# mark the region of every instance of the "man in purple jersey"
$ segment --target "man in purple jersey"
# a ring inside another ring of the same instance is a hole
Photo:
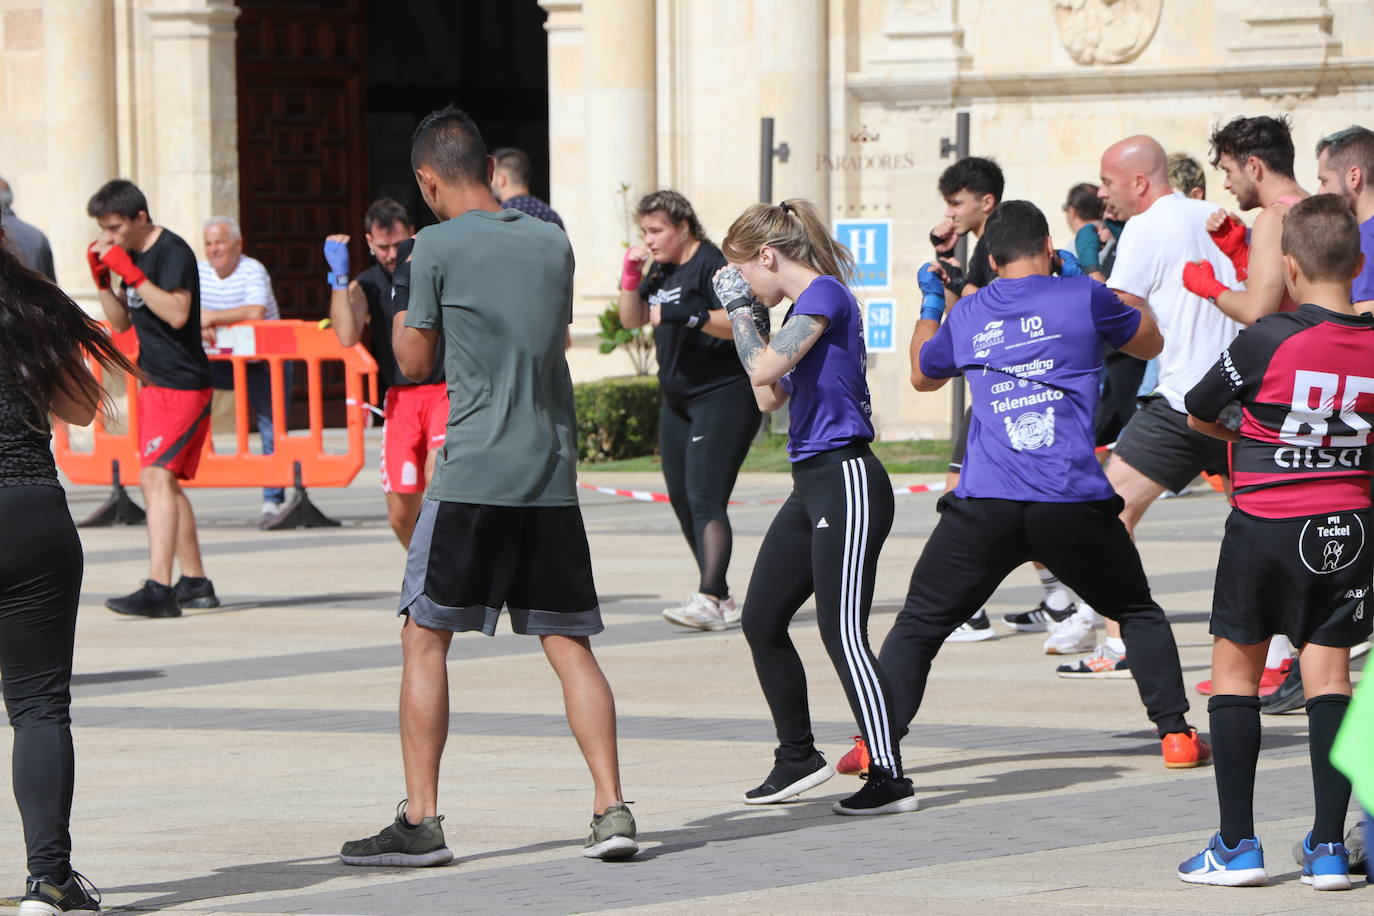
[[[985,239],[1000,280],[963,299],[942,328],[935,308],[918,322],[911,350],[919,355],[910,377],[918,391],[935,391],[952,377],[967,377],[973,411],[966,457],[958,488],[940,498],[938,523],[916,565],[906,601],[879,655],[892,686],[894,727],[905,730],[919,708],[932,661],[946,637],[984,603],[1012,570],[1034,556],[1107,618],[1120,621],[1124,639],[1140,662],[1134,673],[1139,693],[1162,741],[1166,767],[1194,767],[1211,756],[1209,748],[1183,718],[1188,708],[1175,641],[1165,615],[1151,596],[1138,553],[1118,515],[1122,505],[1094,457],[1094,419],[1104,343],[1145,360],[1159,353],[1163,341],[1149,313],[1128,305],[1091,277],[1051,277],[1054,253],[1045,216],[1028,201],[1005,202],[987,219]]]

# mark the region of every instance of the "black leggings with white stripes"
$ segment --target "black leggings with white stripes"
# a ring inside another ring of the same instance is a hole
[[[744,605],[742,626],[753,656],[756,672],[772,714],[779,742],[778,761],[805,761],[815,751],[803,665],[787,630],[798,609],[814,594],[821,637],[840,679],[860,730],[869,746],[873,765],[901,776],[900,754],[891,724],[891,692],[868,641],[867,625],[880,549],[892,525],[894,509],[893,491],[885,469],[864,444],[821,454],[793,466],[794,489],[769,527],[759,552]]]

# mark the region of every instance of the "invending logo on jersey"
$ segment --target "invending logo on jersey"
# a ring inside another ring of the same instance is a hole
[[[991,353],[991,348],[1002,345],[1005,341],[1005,334],[1003,330],[1004,320],[994,320],[986,323],[983,330],[972,336],[971,344],[975,352],[974,357],[980,359],[986,358]]]

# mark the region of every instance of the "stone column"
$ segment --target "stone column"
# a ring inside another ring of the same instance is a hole
[[[654,0],[598,0],[583,6],[583,126],[585,150],[583,188],[585,230],[573,233],[579,245],[579,287],[584,310],[599,312],[616,298],[620,250],[628,231],[631,239],[638,238],[632,214],[625,214],[641,196],[656,187],[655,10]]]
[[[87,199],[105,182],[116,177],[115,56],[113,13],[110,0],[68,0],[43,5],[43,26],[45,50],[44,87],[28,87],[28,91],[42,91],[46,99],[46,135],[49,214],[48,225],[59,281],[69,293],[93,305],[97,296],[87,268],[85,249],[98,230],[86,213]]]
[[[240,12],[231,0],[177,0],[166,7],[147,10],[150,78],[146,84],[155,95],[144,99],[138,109],[139,119],[151,119],[152,149],[148,151],[154,174],[143,176],[156,222],[174,230],[199,251],[201,224],[212,215],[238,216],[238,129],[236,84],[235,21]]]
[[[582,0],[538,0],[548,16],[545,27],[548,37],[548,60],[550,203],[562,216],[577,254],[579,272],[584,266],[582,256],[589,243],[584,187],[586,152],[584,125],[583,76],[584,37]]]
[[[828,68],[828,5],[826,0],[754,0],[754,37],[753,58],[757,74],[759,116],[775,117],[775,143],[788,142],[790,153],[788,163],[774,162],[772,203],[791,196],[813,200],[824,217],[829,211],[829,173],[816,168],[818,155],[828,152],[829,115]]]

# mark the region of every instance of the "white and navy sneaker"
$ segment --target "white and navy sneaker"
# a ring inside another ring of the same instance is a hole
[[[1204,850],[1179,865],[1178,876],[1181,880],[1188,883],[1235,887],[1264,885],[1269,880],[1264,865],[1263,851],[1257,836],[1239,840],[1234,848],[1228,848],[1218,832],[1213,836]]]
[[[983,641],[995,638],[997,634],[993,629],[985,609],[981,609],[957,628],[946,638],[945,642],[974,642]]]
[[[1301,882],[1321,891],[1349,890],[1351,886],[1349,862],[1349,853],[1342,843],[1331,843],[1317,844],[1314,849],[1311,845],[1311,832],[1301,840],[1303,856]]]
[[[1028,611],[1008,614],[1003,617],[1005,625],[1018,632],[1044,632],[1054,624],[1064,621],[1077,614],[1077,606],[1071,602],[1065,610],[1053,610],[1042,600],[1037,607]]]

